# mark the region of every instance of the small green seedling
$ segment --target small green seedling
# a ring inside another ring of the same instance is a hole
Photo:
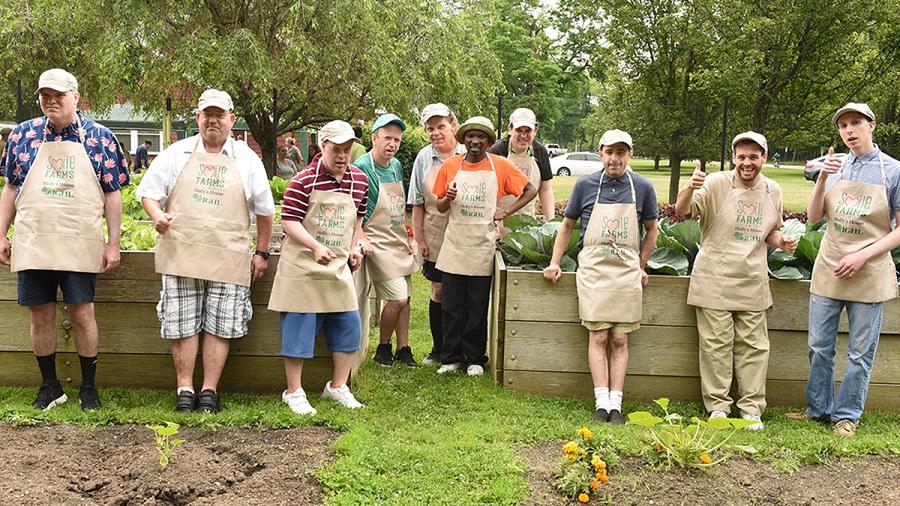
[[[165,425],[147,425],[146,427],[154,432],[157,449],[159,453],[159,462],[161,467],[166,467],[174,456],[175,447],[186,442],[182,439],[172,438],[178,434],[179,424],[167,421]]]

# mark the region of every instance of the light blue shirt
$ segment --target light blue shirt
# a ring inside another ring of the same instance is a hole
[[[411,174],[407,203],[410,205],[420,205],[424,204],[424,183],[428,172],[432,167],[439,166],[443,163],[445,159],[440,157],[431,143],[420,150],[414,162]],[[465,153],[466,149],[462,144],[458,144],[450,156]]]
[[[882,153],[876,144],[873,150],[866,154],[858,157],[851,152],[843,158],[841,171],[829,177],[826,183],[826,191],[832,187],[837,181],[842,179],[882,185],[881,163],[879,155],[883,156],[884,171],[886,183],[886,193],[892,224],[894,220],[894,212],[900,210],[900,162],[886,154]]]

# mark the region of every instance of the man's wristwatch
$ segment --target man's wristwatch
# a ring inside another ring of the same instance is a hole
[[[253,254],[259,256],[265,260],[268,260],[270,256],[270,252],[266,251],[256,250]]]

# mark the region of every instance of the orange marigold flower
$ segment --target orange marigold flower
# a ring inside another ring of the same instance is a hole
[[[602,474],[600,477],[600,481],[603,485],[604,484],[608,482],[608,476],[606,473],[602,473]]]
[[[698,457],[701,463],[705,464],[709,464],[713,461],[712,460],[709,454],[705,453]]]
[[[563,452],[568,455],[573,455],[578,453],[579,451],[578,445],[574,442],[567,442],[562,448]]]
[[[664,447],[660,444],[656,444],[655,447],[656,451],[658,452],[662,452],[664,451]]]
[[[595,473],[595,476],[597,480],[600,480],[603,475],[605,475],[605,472],[601,471],[599,471]]]
[[[585,493],[580,493],[578,497],[578,501],[582,503],[588,503],[590,499],[590,497]]]
[[[592,480],[590,485],[593,490],[596,490],[600,488],[601,487],[601,483],[597,480]]]
[[[585,440],[590,440],[592,437],[592,432],[589,428],[585,427],[581,427],[583,428],[578,429],[577,433]]]

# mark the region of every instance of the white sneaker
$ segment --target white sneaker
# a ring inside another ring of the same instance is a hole
[[[721,418],[726,418],[728,417],[727,413],[721,410],[715,410],[710,413],[709,420],[711,420]]]
[[[444,364],[440,366],[437,370],[437,374],[444,374],[450,372],[457,371],[461,369],[461,363],[453,363],[449,364]]]
[[[322,396],[325,398],[331,399],[350,409],[358,409],[364,407],[363,404],[356,400],[346,383],[337,389],[331,389],[331,381],[329,381],[324,388]]]
[[[745,429],[753,431],[758,431],[764,429],[764,425],[761,420],[761,416],[758,414],[743,412],[741,414],[741,418],[745,420],[758,422],[751,425],[745,427]]]
[[[467,367],[467,374],[470,376],[479,376],[484,374],[484,368],[480,365],[474,364]]]
[[[301,416],[316,415],[317,411],[309,402],[303,389],[299,387],[294,393],[290,393],[286,390],[283,391],[282,396],[283,402],[287,404],[293,412]]]

